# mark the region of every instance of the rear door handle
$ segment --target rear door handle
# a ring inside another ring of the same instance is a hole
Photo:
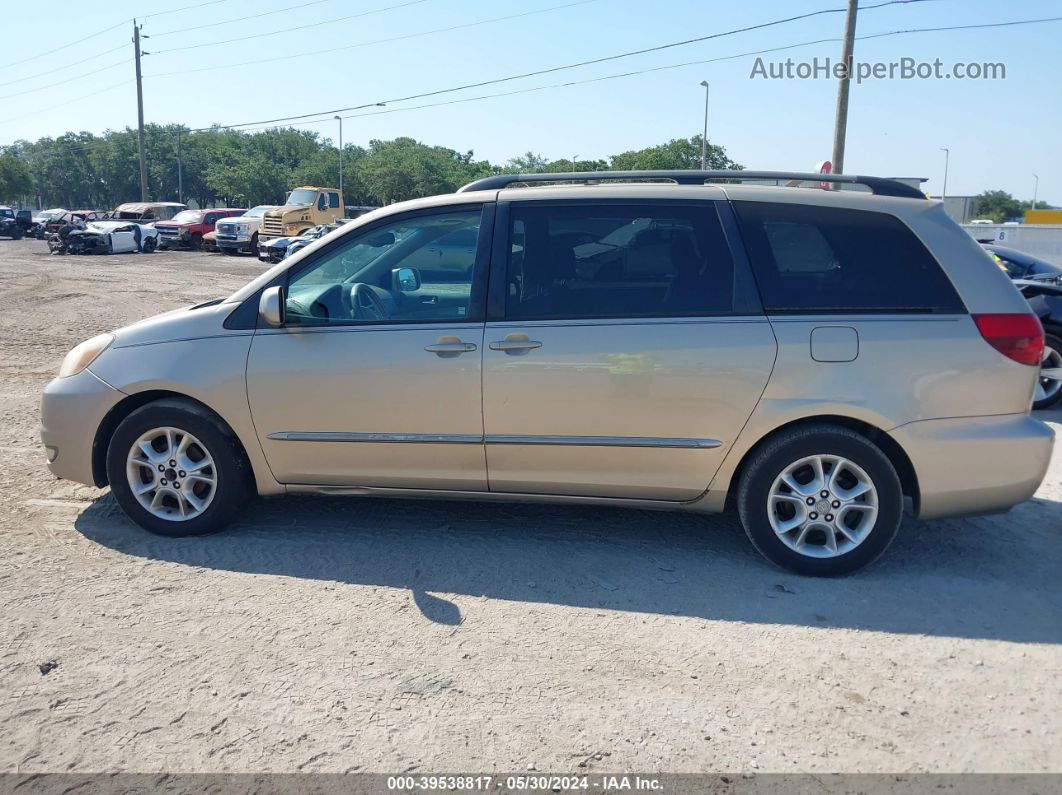
[[[464,353],[477,351],[477,347],[476,343],[464,342],[455,336],[441,336],[437,343],[425,346],[424,350],[430,352],[434,353],[441,357],[452,357]]]

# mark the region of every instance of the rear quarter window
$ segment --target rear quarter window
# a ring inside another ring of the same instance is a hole
[[[931,253],[902,221],[886,213],[805,205],[737,201],[734,205],[766,311],[777,313],[964,313],[966,309],[954,288]]]

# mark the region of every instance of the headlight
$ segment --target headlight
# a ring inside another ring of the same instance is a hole
[[[301,228],[298,223],[290,223],[286,225],[287,231],[291,233],[297,233]]]
[[[87,367],[112,344],[115,338],[113,334],[102,334],[83,342],[72,349],[65,357],[59,371],[60,378],[76,375]]]

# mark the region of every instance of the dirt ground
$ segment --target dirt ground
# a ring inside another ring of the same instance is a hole
[[[69,348],[87,337],[154,313],[227,293],[262,270],[256,259],[183,252],[103,257],[49,257],[43,241],[0,242],[0,772],[69,771],[554,771],[1062,772],[1062,445],[1036,498],[1001,517],[907,523],[889,554],[878,565],[851,578],[823,581],[798,578],[769,566],[753,552],[734,519],[593,508],[297,498],[258,501],[236,528],[211,538],[152,538],[124,519],[109,493],[54,480],[47,472],[38,436],[38,396]],[[1043,416],[1062,429],[1062,411]]]

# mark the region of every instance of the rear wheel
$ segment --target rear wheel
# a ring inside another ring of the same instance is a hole
[[[881,555],[896,536],[902,516],[902,490],[895,469],[881,450],[861,435],[840,426],[814,425],[787,431],[766,443],[750,462],[738,490],[738,506],[742,523],[753,545],[771,562],[805,575],[828,576],[847,574],[871,563]]]
[[[250,467],[240,443],[216,416],[197,404],[179,399],[167,399],[148,404],[132,412],[116,429],[108,448],[107,471],[111,489],[120,505],[131,519],[150,532],[168,536],[198,535],[220,530],[231,520],[251,492]]]
[[[1048,333],[1045,337],[1045,346],[1040,375],[1035,391],[1033,408],[1038,410],[1050,408],[1062,400],[1062,339]]]

